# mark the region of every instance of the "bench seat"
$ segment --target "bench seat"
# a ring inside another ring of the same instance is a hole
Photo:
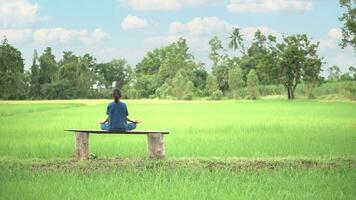
[[[89,134],[132,134],[130,135],[137,134],[141,135],[146,133],[147,137],[147,154],[149,159],[163,159],[165,156],[165,149],[163,141],[163,135],[170,133],[167,131],[147,131],[143,130],[121,131],[113,131],[99,130],[77,129],[68,129],[64,131],[75,132],[76,134],[75,159],[79,160],[89,160]]]
[[[109,131],[105,130],[96,130],[78,129],[68,129],[64,131],[77,132],[81,132],[97,134],[145,134],[154,133],[169,134],[169,132],[167,131],[155,131],[135,130],[127,131],[113,130]]]

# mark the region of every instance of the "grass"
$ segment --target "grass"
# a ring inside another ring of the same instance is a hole
[[[350,102],[288,101],[275,99],[254,101],[194,101],[190,102],[147,100],[135,100],[125,101],[129,109],[130,117],[144,121],[138,128],[152,130],[157,129],[167,130],[172,133],[164,137],[167,160],[155,163],[145,160],[146,152],[146,137],[142,135],[90,135],[90,151],[98,155],[100,159],[82,163],[74,163],[69,161],[74,149],[74,134],[62,130],[70,128],[86,128],[97,129],[99,121],[105,118],[106,101],[99,100],[0,102],[0,199],[7,199],[146,199],[232,199],[238,198],[261,199],[267,198],[286,199],[355,199],[356,175],[356,104]],[[152,165],[161,167],[151,169]]]
[[[10,199],[23,198],[24,193],[28,199],[237,199],[307,199],[353,199],[356,194],[354,189],[355,183],[355,169],[345,168],[337,168],[333,169],[323,168],[299,169],[299,170],[284,168],[278,170],[264,169],[251,170],[245,169],[235,171],[228,168],[218,169],[209,169],[198,167],[192,169],[181,167],[173,170],[169,169],[154,170],[145,168],[141,170],[123,169],[118,169],[108,172],[95,170],[88,172],[84,172],[77,169],[67,172],[59,170],[49,172],[33,171],[27,169],[7,170],[1,170],[2,180],[2,186],[0,190],[0,194]]]

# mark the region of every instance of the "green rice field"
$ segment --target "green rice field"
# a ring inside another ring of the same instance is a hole
[[[73,133],[63,131],[72,128],[99,129],[99,122],[105,119],[106,104],[111,100],[26,101],[0,101],[0,199],[356,199],[356,104],[352,102],[311,101],[303,100],[291,101],[270,99],[254,101],[172,101],[150,100],[125,100],[131,118],[142,120],[137,129],[142,130],[163,130],[170,131],[170,135],[165,135],[166,160],[146,160],[147,139],[145,135],[90,135],[90,151],[99,157],[88,161],[75,162],[72,157],[75,143]]]

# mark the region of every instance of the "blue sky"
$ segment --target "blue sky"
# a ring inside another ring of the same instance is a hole
[[[41,54],[46,46],[51,46],[57,59],[61,58],[63,51],[72,51],[77,54],[90,53],[100,61],[109,61],[114,58],[126,58],[133,67],[143,58],[144,54],[148,51],[174,41],[180,37],[186,38],[191,50],[197,61],[204,62],[209,71],[211,63],[208,58],[209,49],[208,40],[216,34],[226,45],[226,37],[233,27],[240,27],[245,37],[245,43],[249,43],[254,32],[258,27],[264,34],[273,34],[280,37],[284,34],[306,33],[314,41],[320,41],[319,54],[324,57],[325,64],[323,68],[333,65],[337,65],[345,72],[350,65],[356,65],[355,52],[350,47],[343,50],[339,47],[341,23],[337,19],[343,12],[339,5],[337,0],[209,0],[98,0],[77,1],[63,0],[59,1],[43,0],[0,0],[0,37],[6,35],[11,44],[20,49],[25,59],[26,68],[29,68],[32,58],[33,50],[37,49]]]

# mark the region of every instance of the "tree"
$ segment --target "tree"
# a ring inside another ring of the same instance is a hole
[[[215,76],[211,74],[211,75],[208,76],[206,86],[206,90],[210,93],[208,94],[213,95],[214,92],[218,90],[219,90],[218,87],[218,85],[217,80]]]
[[[342,74],[341,75],[339,80],[342,81],[352,81],[353,79],[353,77],[349,74],[351,73],[347,72]]]
[[[221,100],[223,96],[223,94],[220,90],[216,90],[216,92],[215,90],[211,96],[211,99],[214,100]]]
[[[198,67],[197,67],[193,70],[192,75],[191,81],[192,81],[194,86],[198,91],[200,94],[201,96],[205,88],[207,79],[208,75],[208,74],[203,65],[204,64],[199,64]]]
[[[320,76],[320,72],[323,70],[321,68],[322,64],[323,64],[321,59],[317,57],[313,57],[315,58],[310,58],[309,57],[308,62],[305,63],[303,67],[303,75],[302,79],[305,84],[306,92],[308,98],[310,99],[314,99],[315,97],[314,93],[314,89],[318,86],[323,82],[324,79],[325,78]]]
[[[57,64],[55,58],[55,57],[52,53],[52,49],[49,47],[47,47],[44,51],[44,53],[40,56],[39,61],[40,62],[39,66],[40,66],[39,70],[38,83],[42,86],[47,83],[50,83],[56,80],[55,73],[56,75],[57,69]]]
[[[352,66],[350,66],[349,69],[349,71],[342,74],[341,75],[339,80],[344,81],[352,81],[356,80],[356,68],[355,68]]]
[[[52,78],[49,82],[41,84],[41,94],[43,98],[52,99],[84,98],[93,97],[96,91],[93,88],[95,81],[95,75],[94,70],[96,66],[95,58],[94,58],[88,54],[81,56],[77,56],[70,51],[63,51],[63,57],[56,64],[56,71]],[[47,58],[43,58],[47,62],[51,56],[47,56]],[[95,94],[98,96],[98,93]]]
[[[283,36],[283,42],[278,44],[277,43],[278,52],[277,54],[280,80],[281,82],[287,90],[288,94],[288,99],[294,99],[294,92],[297,86],[302,80],[309,81],[314,79],[320,75],[321,69],[321,65],[322,63],[321,58],[319,58],[317,54],[317,50],[319,43],[315,44],[311,43],[307,36],[305,34],[301,35]]]
[[[225,49],[223,48],[222,43],[215,35],[209,42],[211,53],[210,51],[209,57],[212,62],[213,62],[212,69],[212,74],[216,77],[219,89],[224,92],[228,89],[228,72],[230,68],[228,56]]]
[[[165,83],[162,86],[156,90],[156,96],[161,99],[166,99],[173,96],[173,90],[171,86],[171,84]]]
[[[247,90],[249,98],[249,99],[256,100],[259,96],[259,88],[258,77],[254,69],[251,69],[248,75],[247,76]]]
[[[194,83],[190,81],[185,78],[182,72],[182,70],[180,70],[176,75],[173,80],[173,92],[174,96],[180,100],[184,99],[187,100],[191,100],[193,97],[195,88],[193,84]]]
[[[213,37],[213,38],[209,40],[210,49],[211,51],[209,54],[209,59],[213,62],[213,66],[215,66],[222,62],[222,61],[226,56],[226,51],[223,47],[221,40],[216,36]]]
[[[241,91],[243,88],[245,84],[244,79],[243,81],[243,76],[242,71],[240,67],[237,67],[229,71],[229,86],[233,94],[234,98],[239,98],[243,95],[241,95]]]
[[[276,41],[276,37],[271,35],[265,36],[259,29],[255,33],[253,41],[251,45],[248,49],[248,55],[249,69],[244,70],[248,72],[251,69],[255,69],[260,83],[264,85],[276,84],[278,81],[278,68],[275,57],[276,57],[276,50],[275,45]]]
[[[277,84],[279,81],[278,73],[279,73],[277,64],[276,59],[277,50],[276,49],[276,37],[272,35],[265,36],[260,30],[257,30],[254,35],[251,45],[247,49],[244,54],[241,58],[237,60],[237,64],[238,64],[242,71],[244,81],[247,81],[247,75],[251,69],[255,70],[259,79],[259,83],[264,85]]]
[[[343,38],[340,44],[342,48],[344,48],[349,45],[354,48],[355,53],[356,51],[356,0],[339,0],[340,4],[341,7],[345,7],[346,8],[346,12],[339,18],[340,21],[344,23],[342,28],[342,32]]]
[[[31,65],[30,83],[30,91],[29,93],[30,97],[35,98],[39,98],[41,93],[40,94],[41,86],[39,82],[39,65],[37,64],[38,60],[38,54],[36,50],[34,50],[32,66]]]
[[[15,99],[24,98],[26,94],[25,92],[26,86],[25,81],[24,66],[24,62],[20,51],[8,43],[7,39],[5,38],[0,46],[0,98],[5,99]]]
[[[352,66],[351,67],[350,65],[349,70],[350,75],[353,79],[354,80],[356,81],[356,68]]]
[[[166,57],[163,61],[159,69],[157,83],[158,85],[162,85],[167,79],[173,79],[173,78],[179,70],[184,69],[188,76],[191,77],[192,74],[191,74],[194,69],[199,66],[194,63],[193,59],[193,55],[189,53],[189,48],[187,44],[185,39],[181,38],[178,41],[173,43],[165,48],[166,52],[166,54],[165,52]]]
[[[66,79],[62,80],[58,80],[51,83],[47,83],[42,85],[41,90],[44,99],[68,99],[72,98],[76,96],[77,92],[69,80],[64,80]]]
[[[188,81],[186,84],[185,88],[184,97],[183,95],[184,100],[192,100],[196,89],[194,86],[193,82],[192,81]]]
[[[95,70],[97,63],[96,64],[96,59],[92,56],[88,54],[84,54],[84,55],[79,57],[79,62],[78,64],[79,68],[77,72],[78,73],[78,77],[75,83],[77,87],[77,94],[79,98],[86,98],[88,97],[91,90],[96,82]]]
[[[187,43],[185,39],[179,37],[178,41],[172,43],[166,46],[161,47],[152,51],[148,52],[142,61],[137,64],[135,70],[135,75],[136,79],[135,81],[134,88],[145,98],[152,97],[157,94],[157,89],[161,88],[165,84],[169,84],[173,89],[174,87],[173,79],[176,78],[177,74],[179,71],[186,81],[192,81],[195,88],[196,87],[203,87],[200,85],[204,84],[205,75],[204,72],[205,71],[201,64],[195,63],[193,55],[189,52],[189,48]],[[199,75],[198,77],[195,75]]]
[[[230,32],[229,38],[228,36],[229,40],[230,40],[228,45],[230,49],[236,50],[240,50],[240,52],[244,55],[246,55],[245,48],[243,42],[242,34],[240,33],[240,29],[238,28],[234,28],[232,32],[231,34]]]
[[[180,100],[183,99],[185,90],[186,88],[186,81],[183,76],[181,72],[178,72],[174,78],[173,81],[173,90],[174,96]]]
[[[102,77],[100,80],[105,87],[105,88],[110,89],[114,87],[118,88],[122,88],[132,80],[132,69],[125,59],[114,59],[107,63],[102,63],[97,65],[96,68],[96,72]]]
[[[223,92],[227,91],[229,88],[228,82],[229,74],[229,70],[230,70],[232,66],[230,66],[226,63],[224,63],[222,64],[213,66],[212,71],[212,73],[216,78],[219,90],[220,90]]]
[[[341,72],[339,67],[335,65],[333,66],[328,68],[329,75],[328,76],[328,80],[331,81],[336,81],[340,79],[340,76]]]

